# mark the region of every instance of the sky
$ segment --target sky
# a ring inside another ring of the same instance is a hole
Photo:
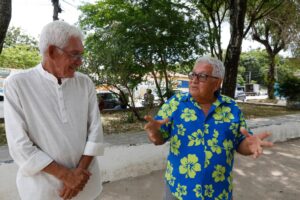
[[[12,0],[12,16],[10,26],[20,27],[25,33],[38,39],[40,33],[44,25],[52,21],[53,9],[52,5],[51,0]],[[59,18],[71,24],[77,23],[80,12],[77,7],[85,2],[93,2],[96,0],[60,0],[61,7],[64,11],[60,14],[59,13]],[[229,40],[230,35],[229,30],[229,25],[225,24],[223,27],[222,38],[222,48],[226,49]],[[259,47],[263,48],[260,44],[254,41],[244,40],[242,48],[243,51],[248,51]]]
[[[38,38],[43,26],[52,21],[53,12],[53,8],[51,0],[12,0],[12,16],[10,26],[14,26],[19,27],[27,34],[36,38]],[[76,6],[80,5],[83,1],[81,0],[60,0],[61,7],[64,11],[60,14],[59,13],[59,18],[71,24],[77,23],[80,13]]]

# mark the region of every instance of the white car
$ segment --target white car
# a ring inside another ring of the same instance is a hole
[[[235,97],[233,97],[237,100],[240,100],[244,102],[246,101],[246,97],[245,88],[242,86],[237,86],[235,92]]]

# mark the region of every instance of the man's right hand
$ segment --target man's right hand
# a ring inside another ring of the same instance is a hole
[[[161,132],[160,134],[160,130],[161,126],[169,122],[169,119],[167,118],[163,120],[154,120],[151,116],[147,115],[144,118],[148,123],[145,124],[144,129],[147,131],[149,140],[155,144],[155,145],[159,145],[164,144],[165,140],[164,142]]]
[[[85,185],[88,181],[91,174],[90,172],[84,169],[80,168],[76,168],[74,169],[70,169],[61,179],[66,186],[72,189],[81,191]]]
[[[76,196],[79,192],[83,190],[84,187],[88,181],[91,174],[90,172],[84,169],[80,168],[77,168],[69,170],[69,172],[64,175],[61,180],[63,181],[64,185],[63,189],[60,192],[60,197],[62,197],[64,199],[70,199]]]
[[[52,163],[51,163],[43,169],[43,171],[54,176],[63,182],[64,187],[60,192],[60,196],[64,199],[70,199],[75,196],[81,191],[82,191],[89,179],[92,174],[88,171],[87,170],[80,167],[72,169],[69,169],[53,161]]]

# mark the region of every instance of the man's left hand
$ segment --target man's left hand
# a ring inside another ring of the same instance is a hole
[[[264,141],[264,139],[268,138],[271,134],[267,132],[259,133],[260,134],[251,135],[243,126],[240,130],[242,134],[246,136],[245,141],[248,147],[249,152],[253,157],[254,158],[258,158],[263,152],[263,147],[272,147],[273,145],[273,143],[272,142]]]

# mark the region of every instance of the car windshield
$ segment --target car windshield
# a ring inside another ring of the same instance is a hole
[[[116,99],[116,96],[114,94],[110,93],[100,93],[100,96],[104,99]]]

